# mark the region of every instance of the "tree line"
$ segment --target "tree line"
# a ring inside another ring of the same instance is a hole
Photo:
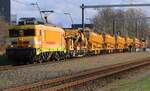
[[[94,17],[92,20],[92,22],[94,25],[94,31],[100,33],[108,33],[112,35],[117,35],[133,37],[143,38],[146,37],[149,29],[148,20],[146,17],[145,12],[140,9],[135,9],[131,8],[126,10],[118,9],[107,8],[99,10],[98,11],[98,12]]]

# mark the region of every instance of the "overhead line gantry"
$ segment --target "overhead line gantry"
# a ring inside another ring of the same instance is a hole
[[[121,4],[107,5],[86,5],[82,4],[80,7],[82,10],[82,31],[84,31],[85,27],[84,19],[85,15],[84,10],[87,8],[102,8],[115,7],[141,7],[150,6],[150,4]]]

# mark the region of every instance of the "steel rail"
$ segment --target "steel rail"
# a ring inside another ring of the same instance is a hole
[[[8,70],[8,69],[12,68],[12,65],[7,65],[5,66],[0,66],[0,71]]]
[[[5,71],[9,71],[16,70],[21,68],[32,67],[33,66],[44,65],[52,63],[50,64],[54,63],[58,63],[56,62],[46,62],[44,63],[34,64],[22,65],[14,66],[12,65],[0,66],[0,72]]]
[[[150,58],[144,58],[146,59],[136,61],[132,61],[124,63],[121,63],[113,65],[106,66],[98,68],[92,69],[82,72],[78,73],[74,75],[68,76],[60,77],[53,79],[42,81],[36,82],[38,83],[29,84],[21,86],[8,89],[3,90],[6,91],[42,91],[40,90],[45,91],[62,91],[68,88],[74,87],[75,86],[82,85],[82,84],[96,79],[101,78],[114,74],[131,69],[142,66],[147,65],[149,65],[150,63]]]
[[[82,85],[82,84],[90,81],[95,80],[99,78],[101,78],[114,74],[124,71],[135,68],[141,66],[150,64],[150,61],[142,61],[144,62],[140,61],[142,62],[128,63],[130,64],[120,65],[116,65],[104,70],[94,72],[94,73],[87,74],[86,76],[80,77],[78,77],[82,79],[78,79],[74,81],[71,81],[67,83],[59,85],[55,87],[49,88],[45,90],[41,90],[44,91],[64,91],[66,89],[80,85]]]

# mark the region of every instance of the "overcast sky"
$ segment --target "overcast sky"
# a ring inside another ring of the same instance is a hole
[[[11,12],[12,14],[16,14],[18,18],[21,17],[40,17],[40,15],[36,7],[30,5],[30,3],[33,3],[38,2],[39,5],[42,10],[53,10],[56,12],[54,13],[49,15],[48,19],[55,24],[59,24],[65,26],[63,27],[67,27],[70,26],[71,22],[71,21],[67,15],[64,15],[64,12],[72,13],[71,14],[73,18],[74,23],[81,23],[81,12],[80,5],[83,3],[89,5],[96,5],[101,4],[99,5],[106,4],[116,4],[139,3],[149,3],[150,5],[150,0],[11,0],[11,8],[12,8]],[[86,18],[91,18],[96,14],[96,10],[92,9],[89,9],[85,11],[86,15]],[[150,12],[148,8],[144,7],[146,8],[141,8],[148,16],[150,15],[149,12]],[[89,20],[84,21],[87,22],[89,22]]]

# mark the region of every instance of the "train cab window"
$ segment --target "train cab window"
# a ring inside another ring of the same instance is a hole
[[[35,36],[35,32],[34,29],[20,30],[16,30],[12,29],[14,30],[9,30],[9,37],[22,37]]]
[[[17,30],[9,30],[9,36],[12,37],[19,37],[19,31]]]
[[[24,30],[24,36],[35,36],[35,32],[34,29],[27,29],[29,30]]]

